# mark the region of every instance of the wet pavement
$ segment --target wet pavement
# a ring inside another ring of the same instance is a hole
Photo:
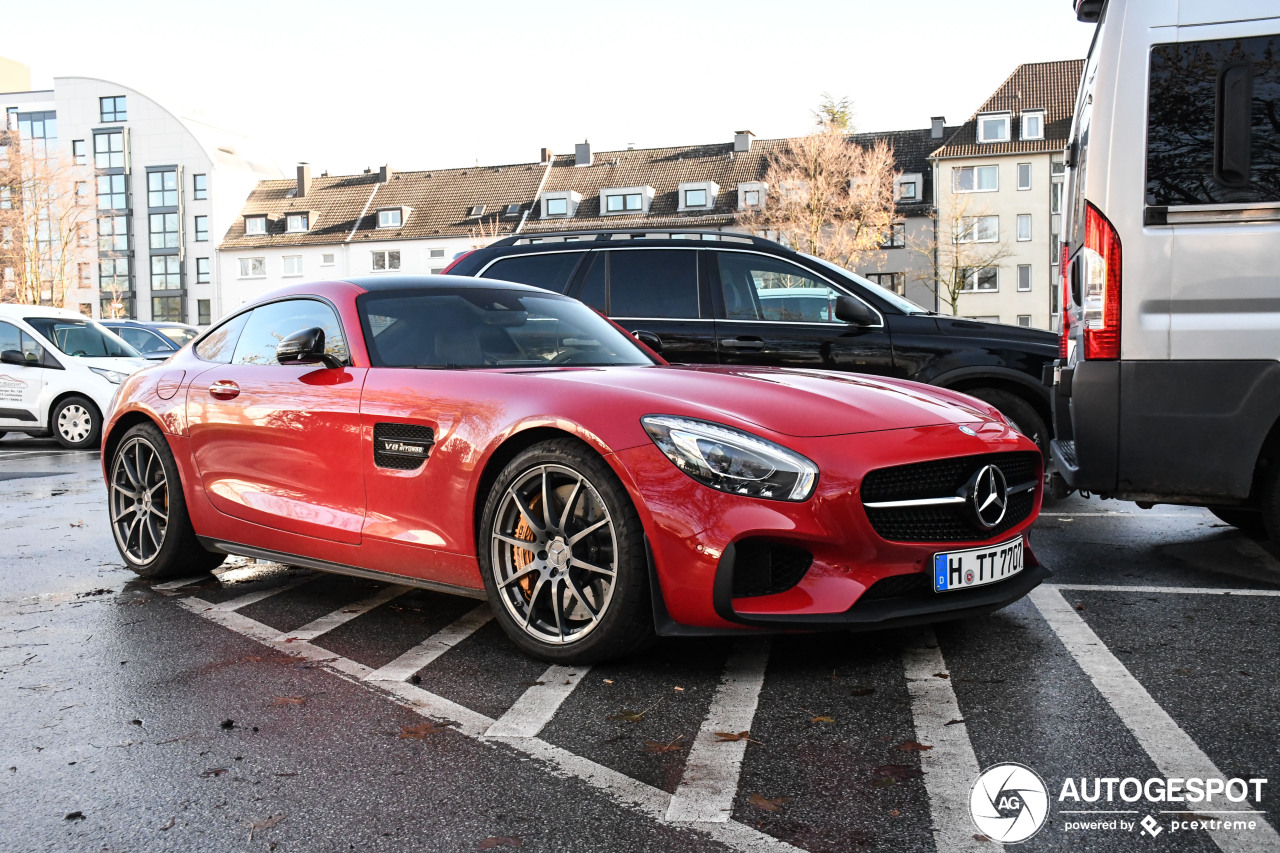
[[[54,442],[8,437],[0,441],[0,774],[0,849],[20,851],[704,850],[911,851],[998,849],[970,818],[970,791],[980,770],[1012,761],[1033,769],[1047,785],[1049,804],[1044,826],[1020,850],[1279,850],[1280,798],[1269,786],[1239,803],[1220,796],[1195,819],[1253,820],[1254,829],[1175,829],[1193,806],[1179,802],[1059,800],[1065,780],[1213,777],[1280,780],[1280,564],[1272,548],[1226,527],[1202,510],[1071,499],[1047,507],[1031,541],[1054,578],[1028,598],[994,614],[913,631],[662,641],[635,659],[588,668],[549,667],[519,654],[476,601],[244,560],[231,560],[214,576],[153,586],[123,569],[109,534],[97,454],[62,451]]]

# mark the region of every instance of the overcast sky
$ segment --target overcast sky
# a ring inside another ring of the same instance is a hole
[[[746,128],[765,138],[805,133],[823,92],[852,99],[858,131],[924,128],[933,114],[959,124],[1021,63],[1084,57],[1093,27],[1076,22],[1068,0],[895,0],[771,0],[634,0],[627,3],[523,0],[333,2],[72,0],[4,4],[2,54],[30,65],[35,88],[51,87],[54,76],[79,75],[109,79],[155,96],[196,106],[224,126],[257,138],[287,174],[300,159],[332,173],[349,173],[386,163],[405,170],[533,161],[543,145],[563,154],[586,137],[596,150],[729,141],[734,130]]]

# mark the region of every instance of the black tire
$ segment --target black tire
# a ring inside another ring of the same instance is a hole
[[[579,665],[623,657],[638,650],[653,637],[654,631],[642,526],[629,497],[607,464],[589,448],[571,438],[542,442],[523,451],[502,470],[485,499],[477,548],[487,594],[498,623],[517,646],[530,655],[555,663]],[[536,551],[513,543],[536,542]]]
[[[49,427],[54,437],[64,448],[77,450],[96,448],[100,440],[102,425],[102,416],[93,402],[83,396],[72,395],[58,402],[50,412]]]
[[[1044,458],[1049,459],[1049,431],[1047,425],[1033,406],[1017,395],[1006,391],[988,388],[978,388],[965,391],[965,393],[989,403],[1001,412],[1014,426],[1017,430],[1030,439],[1039,447]]]
[[[1207,507],[1209,511],[1220,520],[1248,534],[1255,535],[1266,535],[1266,528],[1263,522],[1263,514],[1260,510],[1235,507]]]
[[[153,423],[142,423],[129,429],[117,445],[109,464],[108,511],[114,541],[127,566],[140,576],[153,579],[204,574],[213,570],[224,561],[225,555],[208,552],[198,542],[187,511],[177,464],[163,434]]]

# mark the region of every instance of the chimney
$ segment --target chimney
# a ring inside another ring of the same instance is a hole
[[[297,168],[296,191],[296,197],[301,198],[306,196],[311,192],[312,181],[311,170],[309,164],[304,162],[298,164]]]
[[[588,166],[592,165],[592,155],[590,146],[588,141],[584,139],[584,143],[575,144],[575,166]]]
[[[750,151],[751,146],[754,135],[752,131],[746,130],[735,131],[734,138],[734,146],[733,151],[738,153]]]
[[[945,124],[945,117],[941,116],[935,116],[931,118],[931,138],[936,139],[942,138]]]
[[[554,156],[552,148],[546,147],[542,147],[540,150],[540,163],[545,164],[551,162]]]
[[[378,183],[386,183],[390,181],[394,173],[392,168],[388,165],[382,165],[379,170],[379,174]]]

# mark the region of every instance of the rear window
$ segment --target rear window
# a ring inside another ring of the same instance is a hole
[[[556,252],[510,256],[495,262],[484,271],[483,277],[534,286],[561,293],[566,291],[574,271],[585,252]]]
[[[1262,37],[1156,45],[1151,49],[1147,147],[1146,204],[1159,206],[1280,201],[1280,117],[1275,109],[1280,100],[1280,37]]]

